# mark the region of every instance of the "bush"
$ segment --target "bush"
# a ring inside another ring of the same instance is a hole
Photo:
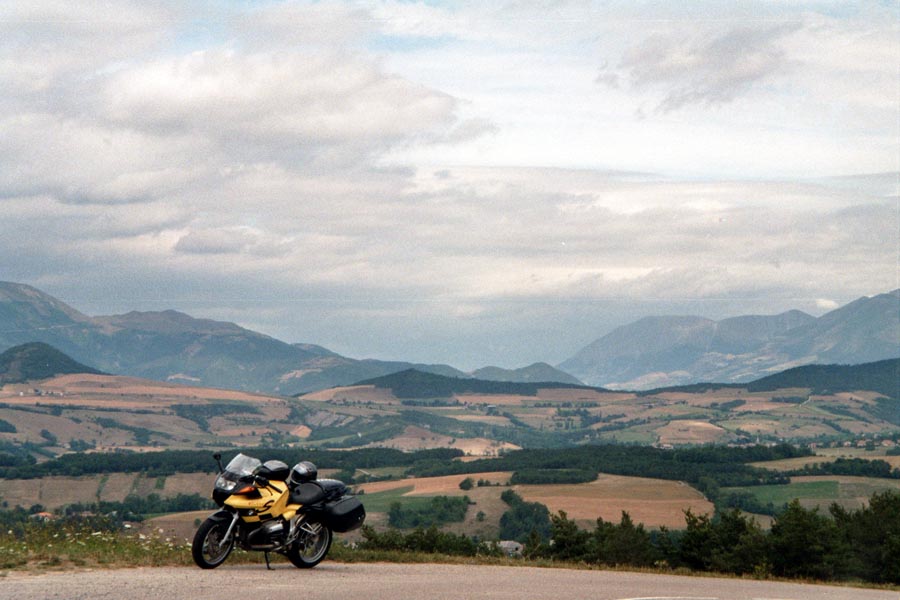
[[[360,549],[408,552],[419,552],[466,556],[487,555],[500,555],[498,550],[494,544],[487,544],[461,534],[454,534],[440,531],[434,526],[424,529],[420,527],[409,533],[405,534],[395,529],[391,529],[381,533],[376,531],[368,525],[364,525],[361,529],[363,540],[360,545]]]

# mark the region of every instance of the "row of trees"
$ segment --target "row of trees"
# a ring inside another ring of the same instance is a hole
[[[51,475],[74,476],[120,472],[144,473],[150,476],[160,476],[178,473],[213,472],[217,468],[210,451],[196,450],[171,450],[143,453],[71,453],[37,464],[33,457],[0,443],[0,478],[38,478]],[[276,459],[292,464],[301,460],[310,460],[320,468],[363,469],[397,466],[432,468],[436,465],[445,464],[464,454],[461,450],[445,448],[406,453],[399,450],[386,448],[372,448],[344,451],[273,448],[258,447],[245,449],[233,449],[222,454],[225,463],[239,452],[265,460]]]
[[[590,482],[596,479],[598,475],[596,471],[584,469],[522,469],[514,472],[510,480],[512,485],[525,484],[543,485],[550,484],[574,484]]]
[[[650,531],[638,524],[624,511],[618,524],[598,519],[591,530],[582,529],[562,511],[552,516],[542,504],[525,502],[510,489],[501,496],[511,506],[501,519],[501,538],[525,541],[525,557],[612,566],[675,568],[740,575],[863,581],[877,583],[900,584],[900,493],[892,491],[874,494],[864,508],[850,511],[834,504],[825,515],[817,509],[806,509],[796,500],[787,505],[776,517],[770,530],[763,530],[756,521],[736,509],[717,512],[713,517],[685,512],[686,529]],[[467,555],[495,555],[498,551],[494,544],[460,535],[442,532],[433,527],[405,533],[393,529],[380,533],[366,526],[362,548]]]
[[[762,446],[739,448],[716,446],[667,450],[643,446],[606,445],[590,445],[561,449],[526,449],[509,453],[498,459],[487,459],[468,462],[420,463],[410,468],[411,473],[420,476],[434,476],[502,470],[511,471],[573,469],[622,475],[629,475],[686,481],[693,484],[704,478],[711,479],[722,487],[780,483],[788,481],[783,474],[750,466],[746,463],[784,459],[811,455],[811,451],[784,444],[772,447]]]
[[[544,538],[536,529],[530,532],[526,541],[526,556],[609,565],[686,567],[693,570],[747,575],[813,578],[824,580],[860,580],[877,583],[900,583],[900,493],[891,491],[873,495],[867,507],[849,511],[835,504],[826,516],[817,509],[805,509],[796,499],[778,514],[770,530],[766,532],[752,519],[735,509],[717,513],[713,518],[686,512],[685,530],[651,532],[636,523],[624,512],[618,525],[598,519],[593,531],[581,530],[563,511],[550,517],[551,524],[549,536]]]

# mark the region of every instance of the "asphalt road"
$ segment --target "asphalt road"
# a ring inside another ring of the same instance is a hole
[[[269,572],[263,566],[224,566],[210,572],[194,568],[148,568],[89,571],[33,575],[12,573],[0,579],[0,598],[20,600],[55,599],[113,599],[146,600],[164,599],[219,600],[226,598],[251,598],[255,600],[322,600],[349,599],[372,600],[464,600],[468,599],[511,600],[541,599],[570,600],[900,600],[900,592],[774,582],[618,572],[483,566],[386,564],[382,563],[348,564],[326,562],[311,570],[300,570],[282,563]]]

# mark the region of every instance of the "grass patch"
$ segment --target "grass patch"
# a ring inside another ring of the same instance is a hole
[[[821,481],[801,482],[782,485],[770,485],[724,488],[722,492],[750,493],[762,504],[772,504],[777,507],[786,504],[795,499],[806,500],[838,500],[840,496],[840,485],[838,481],[832,480],[825,480]]]
[[[393,467],[384,467],[364,469],[357,469],[355,473],[355,477],[365,476],[367,475],[376,478],[394,478],[398,479],[404,477],[408,467],[406,466],[397,466]]]
[[[182,539],[145,535],[132,530],[117,531],[76,523],[29,523],[22,526],[0,532],[0,571],[32,571],[65,570],[76,568],[130,568],[138,566],[193,566],[190,543]],[[264,563],[263,552],[248,552],[235,548],[227,561],[242,564]]]
[[[169,539],[162,539],[131,533],[123,533],[75,525],[54,525],[30,524],[15,533],[0,532],[0,569],[21,570],[64,568],[71,565],[80,567],[103,566],[128,566],[141,565],[154,566],[191,564],[190,548],[182,542]]]

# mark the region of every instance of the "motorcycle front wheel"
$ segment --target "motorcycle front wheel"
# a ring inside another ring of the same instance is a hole
[[[226,534],[230,523],[226,521],[207,519],[200,526],[194,537],[192,545],[192,556],[196,564],[202,569],[214,569],[223,563],[229,555],[234,545],[234,535],[223,544],[223,538]]]
[[[306,522],[301,525],[302,530],[298,538],[284,554],[293,565],[299,568],[310,568],[314,567],[325,558],[330,548],[333,537],[332,530],[323,524],[316,522]]]

